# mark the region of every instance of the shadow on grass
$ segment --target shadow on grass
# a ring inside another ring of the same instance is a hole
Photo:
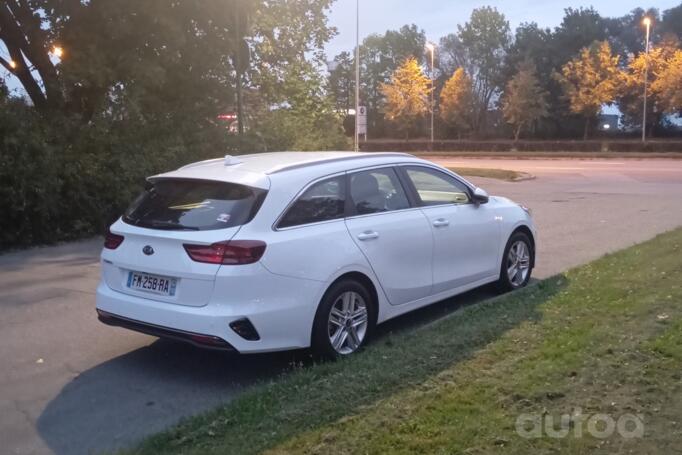
[[[491,287],[485,287],[408,314],[380,326],[374,340],[363,353],[341,361],[316,364],[306,351],[244,356],[207,351],[176,343],[159,341],[105,362],[82,373],[65,386],[43,411],[37,423],[39,434],[55,454],[83,454],[129,446],[139,440],[174,425],[183,417],[209,412],[183,422],[181,426],[147,440],[138,450],[142,453],[173,453],[202,448],[196,453],[255,453],[296,434],[328,423],[431,376],[464,360],[517,325],[541,317],[536,308],[566,285],[564,278],[535,284],[527,289],[498,299],[489,299],[495,295]],[[210,440],[204,444],[207,424],[212,427]]]

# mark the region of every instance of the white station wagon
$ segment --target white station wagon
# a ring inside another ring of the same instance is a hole
[[[101,256],[102,279],[97,289],[97,310],[100,321],[157,336],[183,340],[202,347],[252,353],[312,347],[327,356],[349,355],[364,345],[376,324],[493,281],[503,290],[512,290],[527,285],[534,265],[536,231],[528,210],[503,197],[490,197],[483,191],[447,169],[404,153],[286,152],[229,157],[196,163],[148,179],[148,188],[132,203],[123,216],[110,227]]]

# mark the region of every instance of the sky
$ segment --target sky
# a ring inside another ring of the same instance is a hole
[[[403,25],[413,23],[425,31],[428,40],[436,42],[443,36],[456,31],[456,26],[466,22],[475,8],[488,5],[495,7],[507,17],[513,30],[522,22],[537,22],[540,26],[552,28],[560,24],[566,7],[593,6],[604,17],[623,16],[639,6],[645,9],[653,6],[661,11],[679,5],[681,0],[638,1],[634,0],[602,0],[593,5],[588,2],[573,2],[565,0],[476,1],[464,0],[360,0],[360,40],[371,33],[382,33],[389,29],[398,29]],[[354,49],[355,41],[356,0],[337,0],[332,6],[329,18],[330,25],[337,27],[339,34],[325,47],[330,60],[341,51]]]

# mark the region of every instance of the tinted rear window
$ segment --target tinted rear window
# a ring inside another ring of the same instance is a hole
[[[344,217],[345,201],[345,177],[334,177],[317,183],[311,186],[296,202],[287,212],[279,223],[278,228],[283,228],[313,223],[338,219]]]
[[[138,226],[158,229],[179,230],[211,230],[222,229],[246,224],[255,216],[267,191],[233,183],[200,180],[164,179],[155,182],[137,198],[125,212],[122,221]]]

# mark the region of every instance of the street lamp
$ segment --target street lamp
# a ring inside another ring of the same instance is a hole
[[[8,65],[9,63],[9,65],[12,69],[16,69],[17,67],[17,63],[13,60],[9,60]]]
[[[426,46],[431,55],[431,72],[430,76],[431,82],[431,121],[430,134],[431,148],[433,148],[434,136],[434,117],[435,113],[434,94],[434,61],[435,45],[427,41]]]
[[[642,142],[646,142],[646,130],[647,108],[647,95],[648,81],[649,59],[649,45],[651,22],[652,24],[651,18],[646,17],[643,19],[643,23],[646,27],[646,36],[645,59],[644,89],[643,110],[642,133]]]
[[[63,48],[59,46],[54,46],[52,49],[52,54],[58,58],[61,58],[63,55]]]

